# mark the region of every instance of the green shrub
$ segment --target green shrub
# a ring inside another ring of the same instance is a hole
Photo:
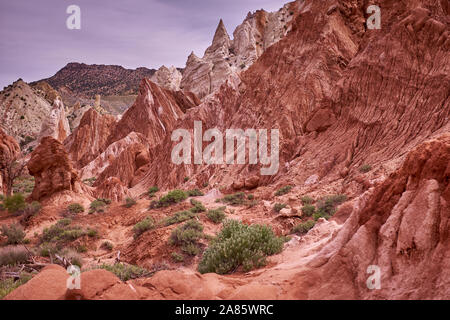
[[[209,209],[206,215],[208,219],[217,224],[222,222],[225,218],[226,216],[224,212],[225,207],[223,207],[219,208],[210,210]]]
[[[308,196],[304,196],[302,197],[301,198],[302,204],[305,205],[312,205],[310,204],[314,203],[314,199]]]
[[[9,247],[0,248],[0,266],[12,265],[16,265],[18,264],[27,262],[29,257],[29,253],[27,249],[22,246],[7,246]]]
[[[238,193],[227,195],[219,201],[225,203],[226,203],[230,205],[235,206],[243,205],[245,202],[245,193],[241,192],[238,192]]]
[[[153,198],[155,195],[155,193],[159,191],[159,188],[156,186],[152,186],[154,187],[150,187],[147,194],[148,194],[149,198]]]
[[[87,232],[88,237],[92,238],[96,238],[98,235],[98,231],[94,229],[89,229]]]
[[[1,226],[1,232],[2,236],[6,236],[7,238],[7,244],[10,245],[22,244],[26,235],[22,227],[16,224],[11,224],[10,226],[4,225]]]
[[[112,251],[114,246],[113,245],[112,243],[108,241],[104,241],[101,245],[100,248],[101,248],[108,251]]]
[[[50,257],[50,255],[54,255],[54,254],[58,253],[59,250],[57,246],[56,245],[45,242],[39,248],[39,252],[40,256],[45,257]]]
[[[125,203],[126,201],[125,206],[125,207],[130,208],[135,205],[137,204],[135,203],[137,203],[135,199],[128,197],[127,196]]]
[[[176,262],[183,262],[184,260],[184,256],[181,254],[174,252],[172,252],[171,255],[172,259]]]
[[[69,213],[75,214],[82,213],[86,210],[84,208],[81,204],[77,203],[73,203],[69,205],[67,209]]]
[[[167,226],[178,223],[183,222],[192,218],[196,216],[193,212],[189,210],[187,210],[183,211],[177,212],[171,216],[167,217],[163,222],[164,225]]]
[[[0,211],[4,211],[5,209],[4,205],[2,204],[4,203],[0,203]]]
[[[203,236],[203,226],[198,221],[190,220],[183,225],[176,228],[172,232],[169,238],[169,244],[172,245],[181,246],[182,251],[190,255],[196,255],[200,252],[197,245],[197,241]]]
[[[275,254],[281,252],[283,247],[284,239],[275,236],[271,228],[267,226],[259,225],[248,226],[239,221],[227,220],[219,234],[212,240],[210,245],[204,253],[198,268],[200,273],[205,273],[214,272],[220,274],[230,273],[237,269],[239,266],[243,266],[244,270],[247,271],[264,265],[266,256]]]
[[[247,196],[248,201],[249,200],[253,200],[254,199],[254,195],[250,194]]]
[[[18,193],[6,198],[3,202],[4,207],[7,209],[10,214],[20,214],[26,209],[27,205],[24,196],[20,193]]]
[[[317,206],[317,212],[321,213],[323,215],[327,215],[332,216],[336,211],[336,207],[347,200],[347,197],[344,195],[338,194],[340,195],[332,195],[324,197],[318,201]]]
[[[112,200],[107,198],[97,198],[96,200],[103,202],[107,205],[110,205],[112,202]]]
[[[97,199],[92,202],[91,201],[89,213],[91,214],[97,212],[97,213],[101,213],[104,212],[107,205],[108,204],[100,199]]]
[[[34,177],[30,176],[21,176],[16,179],[15,180],[12,189],[14,194],[22,193],[28,194],[32,192],[34,188],[35,184],[35,180]]]
[[[313,220],[308,220],[308,221],[301,223],[297,225],[292,229],[292,233],[296,233],[303,234],[307,233],[308,231],[314,227],[315,223],[315,221]]]
[[[116,263],[118,264],[110,265],[104,264],[99,267],[100,269],[104,269],[111,272],[117,276],[117,277],[123,281],[127,281],[131,279],[135,279],[145,277],[149,275],[151,273],[146,269],[142,268],[138,266],[125,264],[121,263]]]
[[[73,265],[77,266],[80,268],[81,268],[83,264],[83,260],[82,258],[77,252],[70,249],[65,249],[58,253],[67,260]]]
[[[185,177],[184,179],[184,183],[185,182],[189,181],[190,178],[189,177]]]
[[[41,243],[49,243],[53,242],[60,243],[72,242],[88,234],[88,233],[92,234],[92,230],[85,231],[79,226],[71,226],[72,220],[67,218],[59,220],[56,224],[44,229],[41,238]]]
[[[28,273],[21,273],[19,278],[20,279],[16,280],[13,278],[8,278],[1,280],[0,281],[0,300],[1,300],[10,293],[19,287],[29,281],[32,277],[32,275]]]
[[[149,230],[153,228],[154,228],[154,222],[152,218],[150,217],[148,217],[135,224],[134,228],[133,226],[134,239],[137,239],[140,235]]]
[[[96,181],[97,179],[96,177],[93,177],[83,180],[83,183],[87,185],[92,187]]]
[[[371,171],[372,170],[372,166],[368,164],[366,164],[362,165],[359,169],[360,172],[362,173],[366,173]]]
[[[285,204],[280,203],[276,203],[273,208],[274,211],[279,213],[282,209],[286,208],[287,205]]]
[[[165,207],[184,201],[188,197],[187,193],[181,190],[175,190],[168,192],[165,196],[161,197],[158,201],[153,201],[150,207],[151,208],[158,208]]]
[[[194,197],[201,196],[205,195],[198,189],[192,189],[194,190],[189,190],[185,192],[187,193],[189,197]]]
[[[277,191],[276,190],[275,196],[281,196],[286,194],[290,192],[292,188],[292,186],[288,186],[290,185],[286,186],[285,186],[281,188]]]
[[[301,209],[304,215],[308,216],[308,217],[312,216],[315,212],[316,210],[315,206],[309,204],[305,204],[307,205],[304,205]]]
[[[195,200],[196,199],[191,199],[191,203],[194,207],[190,209],[191,212],[196,213],[205,212],[206,210],[205,206],[199,201]]]
[[[84,245],[78,245],[76,249],[78,253],[84,253],[88,251],[87,247]]]

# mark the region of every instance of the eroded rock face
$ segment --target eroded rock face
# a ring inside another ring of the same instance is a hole
[[[126,137],[129,133],[134,132],[143,134],[148,140],[149,144],[153,146],[159,143],[173,127],[176,120],[180,119],[186,110],[196,106],[199,102],[193,94],[189,93],[177,92],[165,89],[160,87],[148,79],[143,79],[140,86],[139,95],[133,105],[126,111],[108,139],[108,145]]]
[[[229,79],[237,76],[240,72],[249,68],[262,54],[265,50],[285,36],[291,30],[291,21],[298,15],[297,2],[293,2],[286,5],[277,12],[269,13],[263,10],[259,10],[254,13],[249,13],[243,23],[237,27],[233,34],[234,38],[232,41],[221,19],[215,33],[211,46],[207,48],[202,58],[197,57],[193,52],[188,58],[181,82],[181,88],[185,90],[194,92],[201,99],[210,94],[216,91]]]
[[[69,190],[70,191],[81,192],[81,187],[77,173],[72,164],[66,151],[61,143],[57,140],[51,137],[44,137],[39,145],[33,152],[27,165],[29,172],[35,179],[35,186],[30,198],[38,201],[61,191]]]
[[[45,137],[51,137],[59,141],[59,142],[63,142],[70,134],[70,128],[68,120],[66,116],[65,108],[63,103],[61,99],[57,97],[54,102],[52,108],[48,117],[44,119],[39,136],[39,142]]]
[[[320,265],[321,281],[316,290],[311,290],[311,299],[327,296],[331,298],[374,299],[438,299],[450,296],[450,187],[449,183],[450,173],[450,134],[446,134],[421,145],[410,153],[400,169],[392,174],[386,181],[364,196],[360,200],[337,237],[326,246],[310,264],[314,267]],[[366,273],[370,265],[379,267],[381,279],[379,290],[368,290],[367,280],[371,274]]]
[[[98,198],[110,199],[115,202],[121,202],[127,197],[131,197],[131,194],[128,189],[117,177],[109,177],[100,181],[104,181],[98,185],[95,192]]]
[[[106,142],[110,134],[114,130],[116,123],[115,117],[108,115],[102,115],[90,107],[84,114],[78,126],[70,136],[64,141],[64,145],[69,154],[71,159],[77,168],[80,169],[96,158],[106,147]]]
[[[181,72],[177,68],[173,66],[169,67],[169,68],[163,65],[159,68],[151,78],[152,81],[162,87],[171,90],[176,91],[180,90],[180,85],[182,77]]]
[[[12,137],[8,135],[0,128],[0,194],[4,194],[8,192],[7,187],[4,182],[8,180],[8,173],[6,169],[11,162],[19,155],[20,151],[20,147],[16,140]]]

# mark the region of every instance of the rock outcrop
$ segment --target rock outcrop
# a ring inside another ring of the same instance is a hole
[[[211,46],[207,48],[202,58],[197,57],[193,52],[188,58],[181,82],[181,89],[194,92],[201,99],[210,94],[216,91],[231,77],[236,77],[238,73],[249,68],[262,54],[265,50],[285,36],[291,30],[291,21],[298,15],[297,2],[293,2],[286,5],[276,12],[270,13],[263,10],[259,10],[254,13],[249,13],[243,23],[236,28],[233,34],[234,38],[232,41],[221,19],[215,33]]]
[[[20,152],[20,147],[16,140],[12,137],[8,135],[0,128],[0,194],[6,194],[8,191],[8,187],[5,182],[9,180],[8,174],[9,174],[7,169],[11,163],[15,159],[16,159]]]
[[[68,120],[66,116],[65,108],[63,102],[58,96],[53,103],[53,105],[47,118],[43,121],[40,133],[39,134],[39,142],[45,137],[51,137],[59,141],[59,142],[63,142],[70,134],[70,128]]]
[[[395,172],[379,186],[361,197],[347,221],[336,237],[324,248],[310,264],[313,268],[320,266],[320,281],[314,285],[314,289],[308,291],[308,298],[355,299],[437,299],[450,297],[450,161],[450,132],[440,137],[426,142],[409,153],[401,168]],[[380,272],[380,288],[371,291],[367,285],[367,280],[375,271],[368,272],[368,266],[376,266]],[[298,282],[304,281],[302,276]]]
[[[169,68],[164,65],[160,67],[150,79],[152,81],[162,87],[169,90],[178,91],[180,90],[180,86],[182,75],[180,71],[176,67],[172,66]]]
[[[0,94],[0,126],[6,133],[14,137],[19,143],[23,141],[28,142],[37,139],[41,131],[42,123],[49,117],[52,106],[46,99],[35,93],[33,89],[25,82],[20,79],[11,85],[5,88]]]
[[[89,108],[84,114],[78,126],[68,138],[64,141],[64,145],[72,161],[77,169],[81,169],[102,153],[107,147],[106,143],[109,136],[114,129],[116,124],[116,121],[114,117],[109,115],[102,115],[92,108]]]
[[[44,137],[38,147],[32,152],[31,157],[27,165],[29,173],[35,178],[35,186],[31,195],[31,199],[38,201],[44,198],[49,197],[56,193],[63,191],[73,191],[77,193],[82,193],[82,186],[77,173],[72,164],[66,151],[61,143],[57,140],[51,137]]]

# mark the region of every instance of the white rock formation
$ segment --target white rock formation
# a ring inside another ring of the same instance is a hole
[[[182,77],[181,73],[176,67],[172,66],[169,68],[163,65],[157,70],[150,80],[154,82],[160,86],[164,88],[176,91],[180,90],[180,86]]]
[[[54,102],[52,108],[48,117],[43,121],[41,129],[39,136],[39,142],[43,137],[50,136],[59,141],[62,142],[70,135],[70,128],[68,120],[66,116],[65,109],[64,105],[61,99],[57,97]]]
[[[249,12],[243,23],[237,27],[233,34],[235,39],[231,40],[221,19],[215,33],[211,46],[206,49],[203,58],[199,58],[192,52],[188,58],[181,82],[180,88],[184,90],[193,92],[201,99],[214,92],[231,76],[233,77],[249,67],[259,58],[266,49],[281,39],[290,31],[291,25],[291,21],[296,17],[298,10],[298,0],[287,4],[277,12],[269,13],[263,10],[259,10],[253,13]]]

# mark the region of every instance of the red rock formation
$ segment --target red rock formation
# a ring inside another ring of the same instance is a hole
[[[109,115],[101,115],[92,108],[84,113],[79,125],[69,137],[64,141],[64,145],[77,169],[81,169],[97,157],[100,153],[104,151],[106,147],[106,141],[111,132],[113,131],[116,124],[115,118]]]
[[[386,299],[437,299],[450,297],[450,161],[450,134],[446,134],[438,138],[424,143],[410,153],[400,169],[394,173],[383,183],[361,199],[339,233],[318,255],[310,264],[313,268],[320,266],[319,280],[313,288],[304,292],[309,298]],[[377,290],[369,290],[366,283],[369,276],[366,269],[371,265],[379,266],[381,273],[381,288]],[[306,279],[303,276],[297,281],[297,285]]]
[[[126,137],[131,132],[141,133],[147,138],[150,145],[154,146],[160,143],[167,134],[171,131],[176,120],[180,119],[186,110],[196,106],[199,102],[195,95],[191,94],[185,94],[181,92],[176,92],[162,88],[147,79],[143,79],[140,85],[139,91],[139,95],[132,107],[127,110],[108,139],[108,145]]]
[[[71,162],[66,151],[61,143],[51,137],[44,137],[41,141],[40,145],[34,150],[27,165],[30,174],[35,177],[35,186],[30,198],[34,200],[40,200],[61,191],[67,190],[71,191],[80,192],[82,187],[79,180],[78,175]]]
[[[20,152],[20,147],[16,140],[12,137],[8,135],[0,128],[0,193],[8,193],[8,188],[5,182],[9,179],[7,169],[11,162],[17,157]]]
[[[95,192],[98,198],[110,199],[115,202],[121,202],[127,197],[131,197],[131,194],[126,186],[122,183],[120,179],[116,177],[110,177],[102,180],[103,182],[97,185],[96,192]]]

